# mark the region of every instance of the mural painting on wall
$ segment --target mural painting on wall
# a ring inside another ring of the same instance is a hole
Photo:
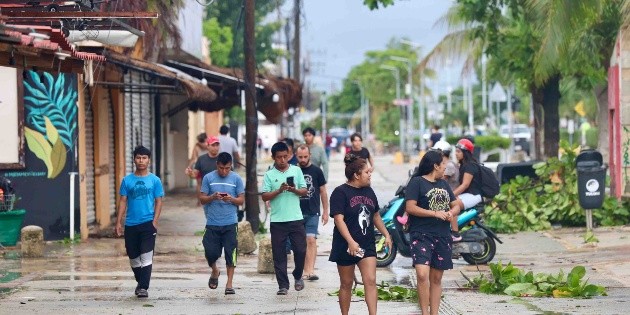
[[[72,74],[52,74],[44,72],[27,71],[23,79],[24,95],[23,103],[25,110],[24,136],[26,140],[25,160],[26,168],[18,171],[8,171],[1,174],[11,179],[19,199],[16,208],[27,209],[24,225],[34,224],[40,226],[44,229],[46,239],[61,239],[69,235],[69,194],[70,186],[68,173],[78,169],[76,160],[77,144],[77,77]],[[75,197],[75,215],[78,219],[78,192]],[[79,225],[77,219],[76,231]]]

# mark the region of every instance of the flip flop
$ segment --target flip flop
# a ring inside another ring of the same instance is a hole
[[[235,294],[235,292],[234,288],[226,288],[225,291],[225,295],[231,295]]]
[[[318,276],[314,274],[309,274],[311,275],[308,275],[306,279],[310,281],[320,280],[319,279],[319,277]]]
[[[212,289],[216,289],[218,286],[218,279],[220,275],[220,271],[216,278],[213,278],[211,275],[208,284],[209,288]]]

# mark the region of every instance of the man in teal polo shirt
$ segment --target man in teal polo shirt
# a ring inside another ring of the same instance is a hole
[[[299,197],[307,194],[306,184],[301,168],[288,164],[289,154],[287,143],[279,142],[273,145],[271,149],[274,166],[266,172],[263,181],[263,192],[262,197],[263,201],[270,201],[271,205],[270,228],[275,275],[279,286],[278,295],[287,295],[290,284],[287,273],[287,267],[286,242],[288,237],[291,243],[294,256],[295,269],[292,273],[295,280],[294,288],[297,292],[304,288],[304,283],[302,279],[307,243]]]

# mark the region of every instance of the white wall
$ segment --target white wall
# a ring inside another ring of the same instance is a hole
[[[182,44],[180,48],[184,51],[198,58],[202,58],[202,47],[201,49],[202,41],[201,42],[202,34],[202,24],[204,7],[194,0],[185,0],[184,6],[179,13],[178,23],[182,39]]]

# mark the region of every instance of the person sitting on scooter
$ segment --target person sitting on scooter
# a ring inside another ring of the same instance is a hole
[[[460,139],[456,145],[456,150],[455,155],[460,164],[459,173],[459,181],[460,185],[453,191],[458,198],[459,205],[462,211],[473,207],[482,201],[481,190],[482,186],[478,161],[473,157],[474,147],[473,143],[467,139]]]
[[[433,147],[433,149],[441,151],[444,157],[447,161],[447,164],[444,173],[444,178],[447,182],[453,191],[459,186],[459,169],[455,162],[451,161],[451,145],[447,142],[443,140],[439,140]],[[453,213],[451,224],[451,230],[452,238],[454,242],[458,242],[462,240],[462,237],[459,233],[459,229],[457,219],[460,211]]]
[[[429,305],[431,314],[438,314],[442,291],[441,282],[444,270],[453,269],[452,256],[452,238],[450,234],[450,220],[459,207],[454,194],[446,181],[442,179],[447,162],[442,153],[437,150],[430,150],[424,156],[420,162],[415,176],[410,181],[407,187],[405,197],[405,210],[409,215],[409,227],[411,239],[410,249],[413,265],[416,271],[419,302],[422,314],[429,314]]]

